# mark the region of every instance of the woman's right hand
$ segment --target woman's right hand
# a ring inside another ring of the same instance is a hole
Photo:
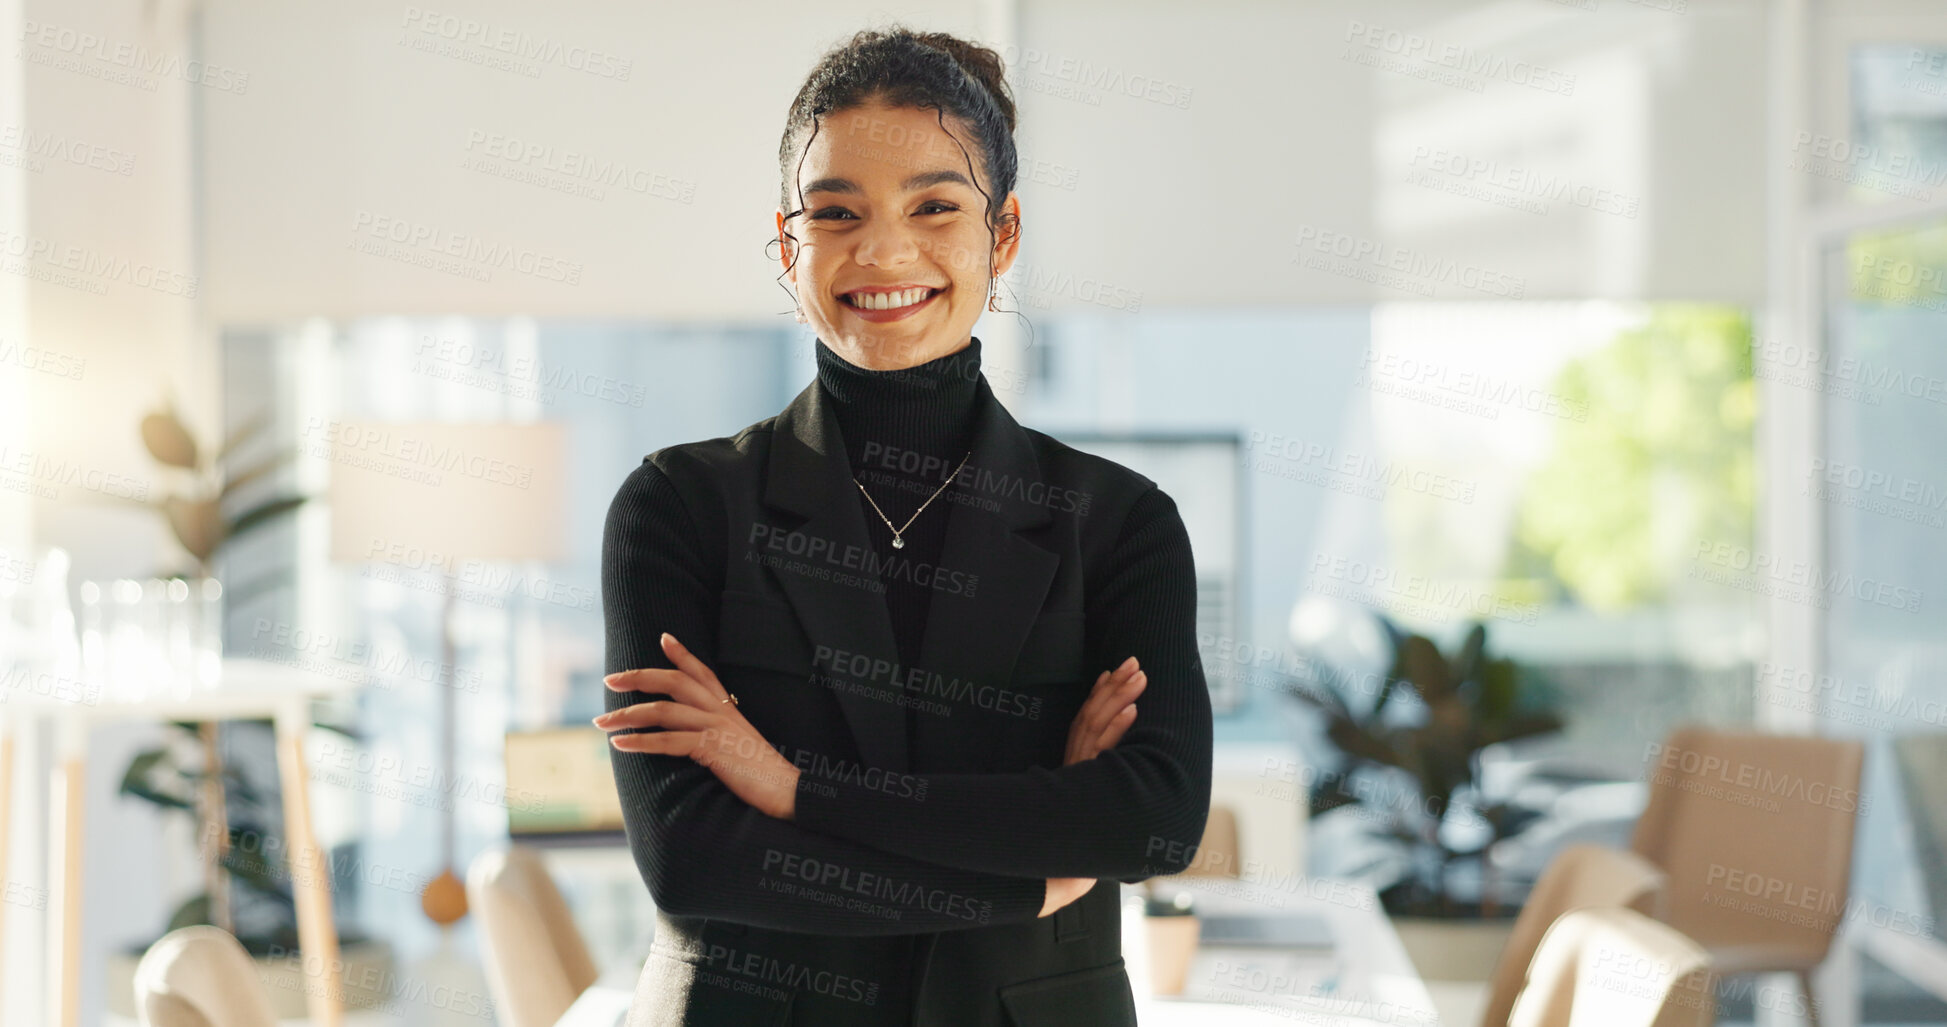
[[[1112,671],[1105,671],[1098,678],[1091,693],[1071,725],[1064,766],[1088,760],[1116,744],[1134,721],[1136,710],[1133,700],[1146,684],[1146,678],[1133,655]],[[1044,906],[1038,916],[1045,917],[1086,894],[1097,884],[1097,878],[1048,878]]]
[[[1134,700],[1146,685],[1146,677],[1133,654],[1116,668],[1101,674],[1071,725],[1064,762],[1065,766],[1091,759],[1117,743],[1135,719],[1136,711]]]

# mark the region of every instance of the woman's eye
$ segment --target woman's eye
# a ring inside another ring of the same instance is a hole
[[[810,216],[812,220],[828,220],[857,219],[856,215],[844,208],[823,208]],[[943,201],[928,201],[919,208],[918,214],[933,214],[954,212],[959,210],[959,206]]]

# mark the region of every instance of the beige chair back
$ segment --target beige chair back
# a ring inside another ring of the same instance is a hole
[[[1175,874],[1159,875],[1154,879],[1168,879],[1182,877],[1218,877],[1241,878],[1240,863],[1241,859],[1238,820],[1234,810],[1229,806],[1213,803],[1210,808],[1203,833],[1188,868]],[[1145,889],[1152,887],[1145,882]]]
[[[1715,1022],[1714,976],[1703,948],[1668,926],[1630,909],[1590,907],[1571,911],[1555,921],[1544,934],[1508,1020],[1509,1027],[1708,1027]]]
[[[1815,737],[1726,732],[1689,727],[1676,729],[1648,762],[1649,801],[1634,830],[1630,848],[1662,870],[1668,878],[1666,922],[1710,950],[1718,973],[1807,970],[1823,961],[1842,919],[1847,899],[1863,752],[1860,742]]]
[[[1580,908],[1628,908],[1657,919],[1663,915],[1664,874],[1634,853],[1588,844],[1565,847],[1550,861],[1521,910],[1493,972],[1481,1027],[1505,1027],[1544,934],[1561,915]]]
[[[528,846],[514,845],[482,853],[469,866],[466,886],[469,909],[478,919],[489,986],[501,1027],[551,1027],[598,975],[583,938],[538,852]]]
[[[269,997],[252,958],[240,942],[229,933],[212,925],[192,925],[168,932],[149,947],[137,965],[133,982],[139,1022],[145,1027],[276,1027],[277,1023]]]

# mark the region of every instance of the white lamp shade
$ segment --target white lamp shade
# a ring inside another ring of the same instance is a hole
[[[331,532],[331,559],[340,562],[385,562],[436,570],[441,558],[451,572],[455,560],[560,560],[565,554],[565,425],[559,422],[507,423],[466,423],[335,421],[329,428]]]

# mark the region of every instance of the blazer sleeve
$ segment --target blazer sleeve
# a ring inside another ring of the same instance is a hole
[[[656,905],[674,915],[722,919],[768,928],[834,935],[889,935],[961,929],[1035,919],[1046,899],[1046,878],[1005,875],[942,865],[825,834],[762,813],[737,796],[710,771],[687,757],[617,750],[609,747],[629,848]],[[607,513],[603,538],[602,579],[606,674],[633,668],[671,668],[658,643],[661,631],[671,632],[708,665],[714,664],[721,584],[711,575],[710,546],[670,479],[647,459],[622,484]],[[668,696],[659,693],[619,692],[604,687],[607,711]]]
[[[1209,813],[1213,740],[1211,704],[1195,637],[1196,595],[1193,558],[1186,529],[1172,499],[1153,484],[1129,509],[1102,581],[1085,587],[1093,671],[1110,669],[1133,653],[1148,677],[1133,724],[1116,746],[1076,765],[996,774],[942,773],[915,775],[917,799],[838,780],[798,789],[794,822],[832,836],[861,841],[897,854],[973,871],[1035,877],[1091,877],[1129,883],[1190,868]],[[1092,687],[1095,673],[1078,688]]]

